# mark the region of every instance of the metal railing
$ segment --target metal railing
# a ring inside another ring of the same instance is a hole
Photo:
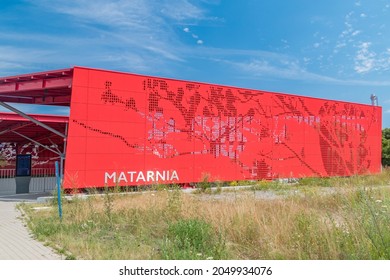
[[[33,168],[31,171],[31,177],[54,177],[55,175],[55,169],[53,168]],[[14,178],[15,176],[16,171],[13,167],[12,169],[0,169],[0,178]]]
[[[33,168],[31,171],[31,177],[54,177],[55,175],[55,168]]]
[[[13,168],[14,169],[0,169],[0,178],[14,178],[15,176],[15,172],[17,171]]]

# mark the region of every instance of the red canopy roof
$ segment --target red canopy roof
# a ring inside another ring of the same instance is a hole
[[[22,117],[14,113],[10,113],[0,112],[0,142],[10,142],[23,144],[31,141],[20,135],[23,135],[45,145],[56,144],[63,144],[64,139],[56,134],[42,127],[35,124],[29,120]],[[69,118],[66,116],[44,115],[32,114],[28,115],[56,130],[65,134],[66,126]]]
[[[70,106],[70,100],[73,75],[73,68],[69,68],[67,69],[56,70],[6,77],[0,77],[0,101],[6,102],[51,105],[59,105]]]

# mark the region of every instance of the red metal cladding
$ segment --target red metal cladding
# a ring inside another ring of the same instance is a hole
[[[69,106],[70,102],[70,98],[73,72],[73,68],[68,69],[64,69],[14,76],[0,78],[0,101],[18,103],[27,103],[51,105],[64,105]]]
[[[207,177],[211,181],[253,180],[280,178],[296,178],[308,176],[343,176],[380,172],[381,142],[381,107],[372,106],[230,87],[89,69],[75,67],[74,72],[65,171],[65,188],[122,185],[148,185],[158,183],[179,183],[198,182]]]

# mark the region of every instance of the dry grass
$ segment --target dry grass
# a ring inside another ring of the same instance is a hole
[[[186,194],[178,190],[137,193],[129,195],[117,194],[106,194],[102,196],[92,196],[87,199],[76,199],[64,204],[64,217],[62,223],[58,220],[55,206],[51,211],[34,211],[28,205],[24,206],[30,218],[30,227],[38,238],[47,242],[62,252],[68,252],[68,258],[89,259],[204,259],[208,258],[219,259],[390,259],[390,189],[386,187],[365,187],[351,187],[326,189],[313,187],[297,192],[286,187],[286,191],[270,199],[261,197],[261,191],[252,190],[217,194]],[[208,238],[200,238],[196,231],[206,232]],[[390,182],[389,176],[385,181]]]

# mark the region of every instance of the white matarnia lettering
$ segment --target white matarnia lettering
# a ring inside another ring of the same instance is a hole
[[[161,173],[158,171],[156,171],[156,181],[162,180],[160,181],[165,181],[165,172]]]
[[[107,172],[105,172],[105,184],[109,183],[108,182],[108,180],[110,180],[114,183],[116,183],[116,172],[114,172],[111,174],[110,174]]]
[[[128,171],[130,172],[126,172],[130,175],[130,182],[133,182],[134,180],[134,174],[138,173],[135,171]]]
[[[118,182],[124,181],[127,182],[127,180],[126,176],[124,172],[121,172],[118,178]]]
[[[163,181],[172,181],[179,180],[178,174],[176,170],[168,170],[166,171],[145,171],[147,172],[139,171],[129,171],[115,172],[109,173],[111,172],[105,172],[105,178],[104,180],[105,184],[112,183],[135,183],[142,182],[149,183]]]
[[[146,182],[145,177],[142,171],[138,173],[137,177],[136,182],[138,182],[142,180],[142,181]]]

